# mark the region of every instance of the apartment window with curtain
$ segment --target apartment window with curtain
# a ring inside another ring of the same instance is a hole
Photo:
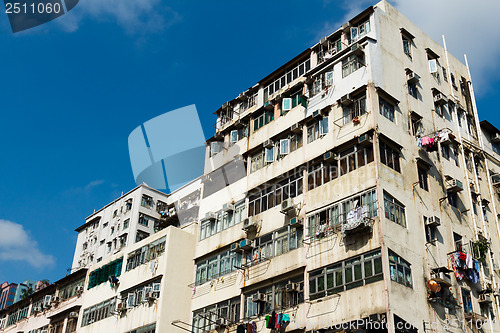
[[[391,221],[402,226],[402,227],[406,227],[405,206],[403,205],[388,193],[384,192],[384,203],[385,217]]]
[[[410,264],[395,253],[389,249],[389,256],[390,272],[391,280],[410,288],[413,288],[411,270]]]

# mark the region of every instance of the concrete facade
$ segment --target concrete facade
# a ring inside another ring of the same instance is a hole
[[[371,322],[358,325],[359,332],[371,332],[375,323],[387,323],[387,332],[437,332],[494,331],[498,330],[498,255],[499,239],[496,182],[491,180],[498,172],[500,147],[490,145],[491,137],[499,143],[498,130],[479,123],[469,69],[386,2],[382,2],[366,10],[308,49],[217,110],[217,132],[207,143],[204,185],[195,261],[196,269],[192,302],[192,331],[198,333],[215,329],[236,331],[237,326],[255,322],[258,332],[267,331],[265,317],[273,312],[287,314],[290,321],[280,330],[288,332],[338,332],[332,326],[339,328],[361,319]],[[240,160],[245,172],[222,186],[216,186],[233,167]]]
[[[157,211],[158,203],[167,201],[167,195],[151,188],[146,185],[141,185],[118,198],[98,211],[86,218],[86,223],[77,228],[78,236],[72,267],[74,269],[81,267],[88,267],[101,261],[102,260],[119,252],[128,245],[131,245],[153,234],[155,230],[159,230],[160,216]]]

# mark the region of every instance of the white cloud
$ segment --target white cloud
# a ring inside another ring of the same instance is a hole
[[[25,262],[36,268],[41,268],[47,266],[53,266],[55,263],[55,259],[53,256],[45,254],[41,252],[36,241],[32,239],[28,232],[24,228],[22,225],[9,221],[0,219],[0,261],[18,261]]]
[[[401,0],[392,0],[391,3],[401,12],[436,41],[442,44],[442,35],[445,35],[448,51],[461,61],[465,63],[463,54],[467,55],[476,92],[484,93],[487,88],[487,81],[499,78],[498,68],[499,70],[498,59],[500,55],[500,44],[497,39],[500,34],[500,27],[497,23],[497,16],[500,11],[500,1],[494,0],[471,1],[467,0],[421,0],[417,1]]]
[[[87,184],[84,188],[84,190],[88,192],[89,191],[96,187],[105,183],[105,181],[103,180],[94,180]]]
[[[180,21],[181,18],[179,14],[163,4],[161,0],[81,0],[76,7],[62,17],[57,20],[64,30],[71,32],[76,31],[85,19],[90,19],[100,21],[113,21],[128,33],[134,35],[142,35],[146,33],[159,32]]]

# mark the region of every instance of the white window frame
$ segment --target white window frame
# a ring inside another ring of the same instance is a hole
[[[286,155],[290,153],[290,139],[282,139],[280,140],[279,149],[279,154],[282,155]]]

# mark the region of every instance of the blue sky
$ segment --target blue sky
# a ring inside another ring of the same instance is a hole
[[[279,66],[339,27],[345,21],[376,1],[221,1],[99,0],[80,0],[80,4],[63,17],[31,30],[12,35],[5,14],[0,14],[1,69],[0,89],[3,102],[0,113],[0,281],[20,282],[26,279],[47,279],[54,281],[63,277],[71,264],[76,240],[75,228],[83,223],[86,216],[135,186],[128,154],[127,139],[131,131],[145,121],[165,112],[196,103],[206,137],[213,135],[215,119],[212,113],[226,101],[232,99]],[[481,117],[500,127],[495,104],[500,82],[497,61],[500,51],[494,17],[499,5],[492,0],[469,8],[465,0],[458,12],[445,10],[446,1],[436,4],[430,0],[410,1],[393,2],[406,15],[436,39],[446,33],[448,48],[460,59],[468,53]],[[477,38],[471,28],[476,23],[487,27],[484,38]],[[489,53],[479,51],[489,39]],[[429,6],[444,7],[428,14]],[[463,24],[461,18],[466,18],[469,23]]]

